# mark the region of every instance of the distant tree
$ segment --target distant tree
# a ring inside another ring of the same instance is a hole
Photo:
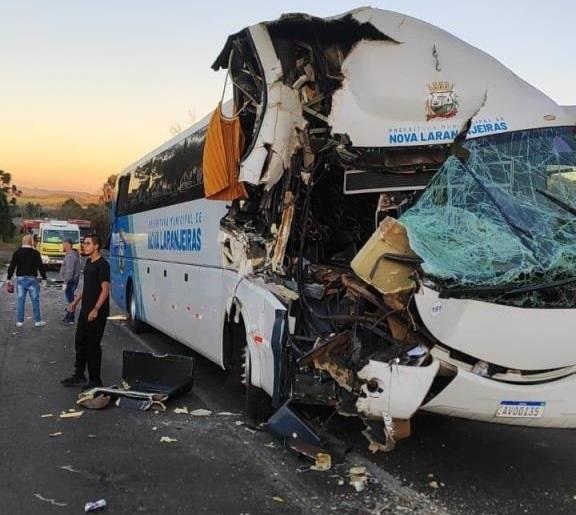
[[[114,193],[117,179],[118,175],[114,174],[108,177],[106,181],[103,185],[100,191],[99,196],[99,201],[104,204],[109,208],[110,207],[114,197]]]
[[[0,240],[10,240],[14,235],[15,231],[15,227],[12,222],[12,218],[16,209],[16,198],[22,194],[15,184],[11,184],[12,178],[10,173],[0,170]]]
[[[27,202],[24,207],[22,213],[24,218],[32,219],[39,218],[43,216],[43,208],[39,203]]]
[[[115,188],[118,175],[114,174],[108,177],[102,186],[99,192],[99,204],[92,203],[87,206],[85,212],[85,218],[91,221],[95,232],[101,237],[103,242],[107,242],[110,234],[110,211],[114,197]]]
[[[74,198],[70,198],[63,202],[61,206],[57,211],[57,216],[62,219],[83,218],[84,214],[84,209]]]
[[[102,242],[105,244],[108,240],[110,232],[109,209],[103,204],[99,204],[91,203],[86,207],[85,218],[91,221],[94,232],[102,238]]]

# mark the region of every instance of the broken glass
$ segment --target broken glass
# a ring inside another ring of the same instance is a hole
[[[572,307],[575,299],[575,285],[570,280],[576,276],[576,147],[573,131],[570,127],[527,130],[466,140],[462,146],[470,153],[465,161],[452,155],[440,169],[416,204],[399,218],[407,228],[411,247],[423,259],[422,270],[444,293],[455,294],[465,292],[465,296],[488,298],[494,301],[523,305]]]

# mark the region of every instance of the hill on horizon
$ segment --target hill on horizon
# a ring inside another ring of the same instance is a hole
[[[17,205],[24,205],[29,202],[39,204],[44,207],[59,207],[67,200],[72,198],[82,206],[85,207],[89,204],[99,202],[98,198],[98,194],[78,191],[57,190],[53,190],[42,188],[32,188],[19,186],[19,190],[23,193],[17,199]]]

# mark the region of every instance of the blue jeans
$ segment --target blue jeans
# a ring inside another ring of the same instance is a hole
[[[35,277],[25,276],[23,277],[17,277],[16,285],[17,295],[17,322],[22,323],[24,322],[24,317],[26,294],[29,294],[32,305],[34,322],[41,322],[40,303],[40,285],[39,280]]]
[[[67,283],[64,292],[65,297],[68,304],[74,300],[74,296],[76,289],[78,285],[78,280],[74,281],[74,280]],[[75,318],[75,312],[70,312],[66,310],[66,315],[65,313],[64,321],[69,321],[74,322]]]

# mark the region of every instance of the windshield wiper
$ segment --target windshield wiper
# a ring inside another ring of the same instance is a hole
[[[571,206],[559,198],[552,194],[547,191],[537,187],[536,191],[550,200],[566,211],[575,216],[576,216],[576,209]]]
[[[467,295],[482,295],[517,294],[548,289],[561,286],[565,286],[576,282],[576,277],[534,285],[528,285],[520,287],[503,286],[497,287],[480,287],[458,288],[450,288],[439,290],[439,296],[442,298],[446,298],[451,297],[456,298]]]

